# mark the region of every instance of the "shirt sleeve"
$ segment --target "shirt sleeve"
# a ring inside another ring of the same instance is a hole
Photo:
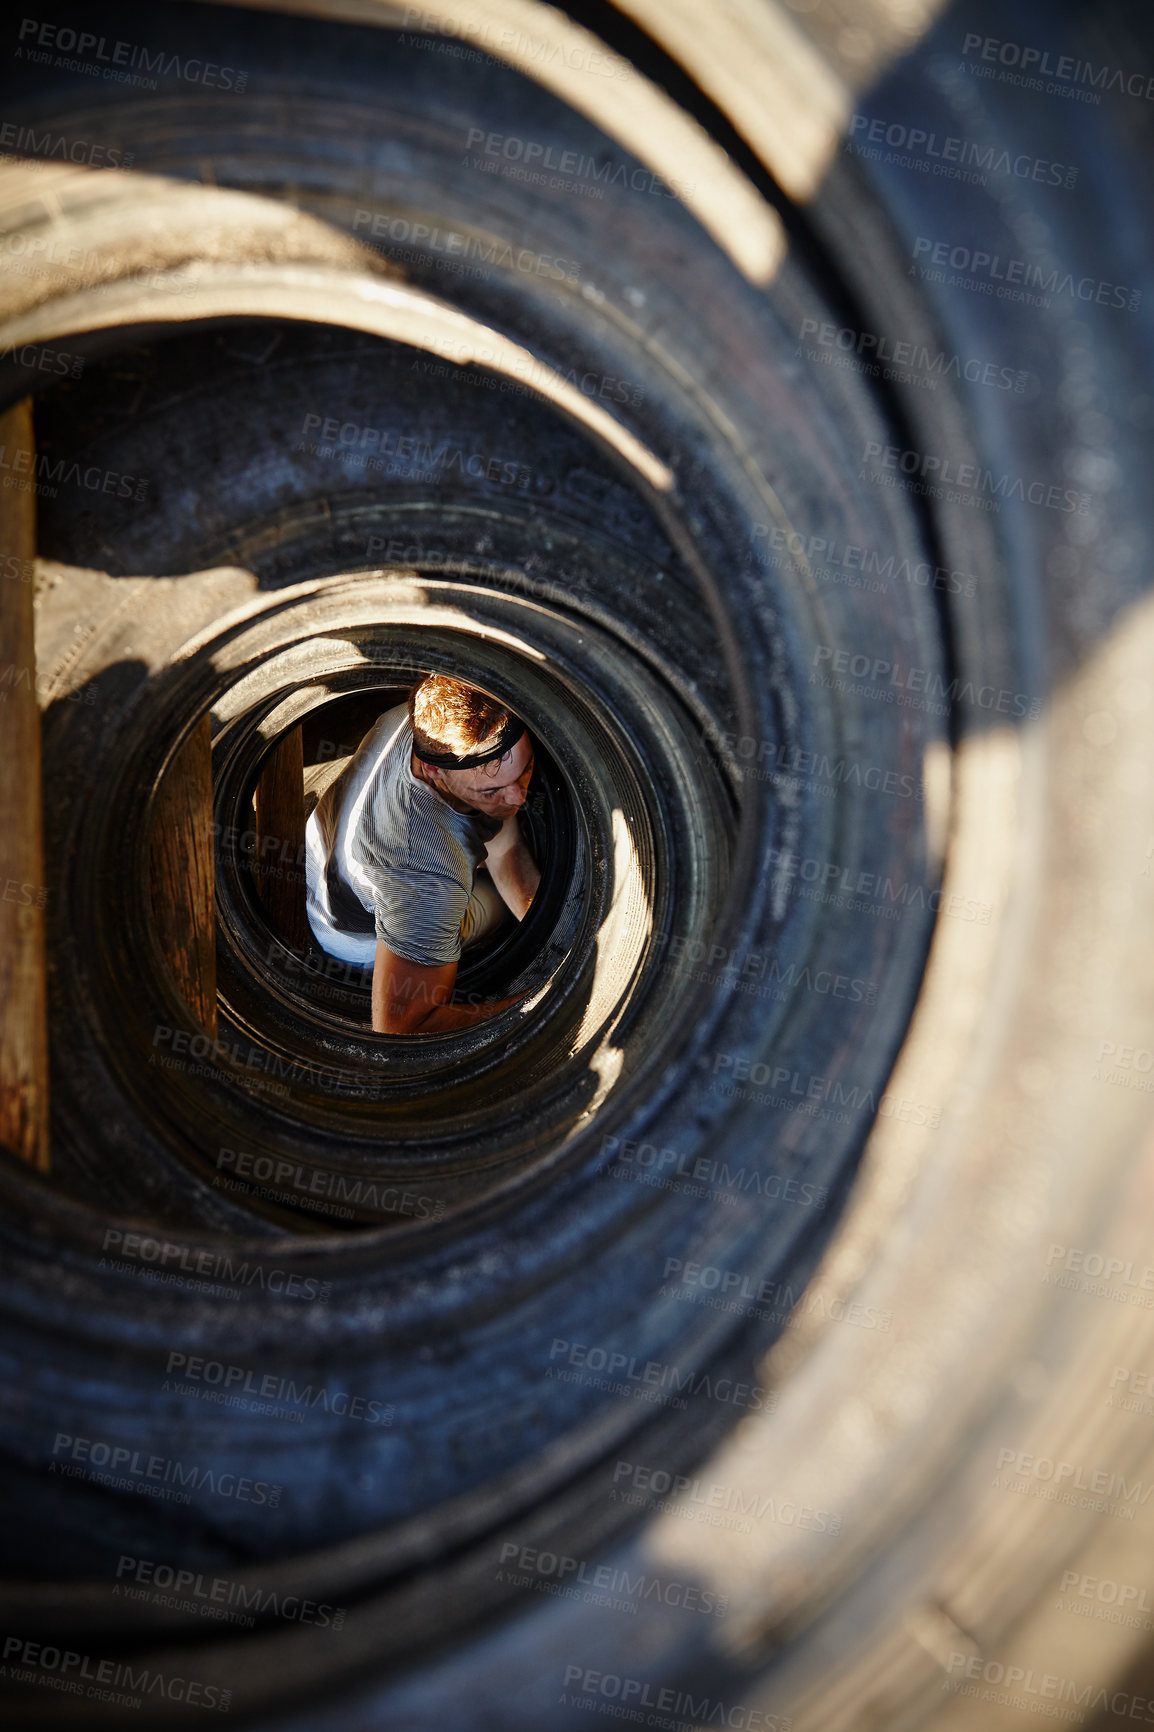
[[[411,963],[433,967],[459,961],[461,953],[461,927],[472,891],[455,879],[410,867],[403,876],[389,876],[387,897],[383,897],[375,903],[375,934],[394,954]]]

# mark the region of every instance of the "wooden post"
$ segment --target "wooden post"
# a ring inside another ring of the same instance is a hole
[[[254,791],[254,809],[258,848],[253,865],[258,895],[273,928],[293,949],[304,950],[309,946],[303,854],[305,832],[303,745],[302,730],[299,724],[284,734],[269,753]]]
[[[214,873],[211,827],[212,815],[211,730],[207,715],[195,727],[162,781],[155,807],[150,848],[153,923],[175,985],[201,1025],[215,1038],[217,1027]]]
[[[34,629],[34,564],[36,544],[32,402],[29,397],[0,416],[0,443],[10,477],[27,476],[27,491],[14,487],[0,490],[0,696],[3,742],[0,762],[0,1145],[42,1171],[49,1170],[49,1115],[44,908],[47,898],[43,866],[40,712],[37,698]]]

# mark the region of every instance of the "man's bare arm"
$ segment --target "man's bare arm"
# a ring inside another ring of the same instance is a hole
[[[375,1032],[397,1035],[449,1032],[487,1019],[520,1000],[520,996],[474,1005],[449,1004],[458,969],[457,961],[433,967],[412,963],[398,956],[378,939],[376,947],[372,987],[372,1027]]]
[[[516,814],[512,813],[505,818],[497,835],[487,844],[485,864],[499,894],[518,920],[523,920],[540,885],[540,872],[522,837]]]

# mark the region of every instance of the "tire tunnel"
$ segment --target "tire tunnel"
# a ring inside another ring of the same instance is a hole
[[[1136,6],[737,0],[720,7],[484,0],[411,8],[364,0],[102,5],[11,25],[0,190],[4,687],[11,822],[7,882],[0,1343],[5,1371],[4,1683],[12,1725],[168,1726],[202,1710],[268,1729],[583,1728],[598,1714],[654,1725],[843,1728],[1018,1726],[1020,1710],[961,1687],[1053,1673],[1087,1714],[1144,1694],[1143,1622],[1071,1616],[1059,1583],[1119,1581],[1148,1600],[1153,1444],[1137,1385],[1154,1344],[1149,1091],[1154,1001],[1139,961],[1154,930],[1154,619],[1150,605],[1150,190],[1154,25]],[[304,818],[374,723],[427,670],[456,673],[522,714],[538,746],[523,828],[543,872],[534,907],[461,966],[458,997],[519,1002],[467,1031],[405,1038],[371,1033],[368,974],[322,953],[304,921]]]

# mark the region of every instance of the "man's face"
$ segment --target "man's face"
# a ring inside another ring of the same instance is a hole
[[[476,768],[437,771],[437,784],[474,809],[492,816],[504,817],[517,811],[525,801],[533,769],[534,757],[530,736],[526,733],[502,758]]]

